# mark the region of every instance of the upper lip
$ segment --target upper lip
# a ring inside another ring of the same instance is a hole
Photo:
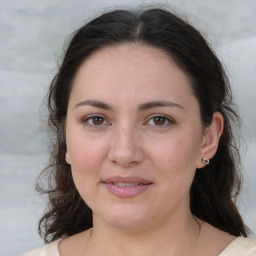
[[[151,184],[153,183],[145,179],[139,177],[133,176],[128,177],[116,176],[112,176],[114,177],[110,177],[103,180],[103,183],[132,183],[147,184]]]

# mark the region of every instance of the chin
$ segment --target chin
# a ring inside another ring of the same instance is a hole
[[[111,209],[111,212],[108,212],[105,216],[101,216],[106,220],[104,221],[108,223],[112,226],[122,229],[132,229],[136,228],[141,227],[147,224],[153,216],[149,216],[149,211],[141,210],[143,209],[138,209],[138,207],[121,207],[117,207],[120,209]]]

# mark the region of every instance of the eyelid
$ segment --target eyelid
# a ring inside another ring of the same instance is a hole
[[[152,125],[150,126],[155,126],[161,128],[161,127],[165,127],[167,126],[175,123],[174,119],[167,115],[163,114],[153,114],[149,116],[148,116],[146,120],[148,120],[144,123],[147,123],[152,119],[156,117],[164,118],[164,119],[168,121],[168,123],[163,125]]]
[[[91,114],[86,116],[82,118],[81,123],[88,126],[97,127],[101,127],[107,125],[111,125],[111,124],[104,115],[100,114],[96,114],[98,113],[95,114]],[[107,124],[95,125],[89,124],[85,122],[89,122],[87,121],[91,119],[91,118],[95,118],[93,117],[99,117],[103,119],[107,122]]]

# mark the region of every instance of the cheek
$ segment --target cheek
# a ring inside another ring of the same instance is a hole
[[[105,151],[103,143],[97,143],[97,140],[93,143],[89,140],[80,140],[76,142],[72,141],[75,143],[70,144],[71,168],[73,179],[76,187],[79,193],[88,206],[91,207],[93,206],[93,202],[92,198],[96,198],[95,197],[97,191],[95,190],[98,186],[100,182],[101,172],[101,167],[105,157]]]
[[[97,175],[99,175],[100,166],[101,166],[106,156],[107,148],[108,143],[102,138],[97,138],[90,136],[85,136],[82,134],[77,135],[67,134],[67,148],[70,156],[72,173],[74,178],[77,182],[81,181],[86,182]]]
[[[190,143],[184,138],[173,138],[165,141],[164,143],[156,144],[151,150],[152,163],[154,164],[154,168],[157,172],[162,173],[157,177],[164,179],[166,186],[171,184],[174,186],[187,186],[192,182],[194,174],[196,169],[197,157],[198,148],[196,143]]]
[[[168,139],[168,138],[164,140],[161,142],[156,143],[152,143],[148,146],[152,149],[149,151],[151,151],[150,155],[155,159],[155,162],[161,162],[166,164],[170,164],[179,166],[183,164],[190,163],[194,157],[195,155],[196,150],[194,146],[186,141],[186,138],[179,138],[174,136],[174,138]]]
[[[84,171],[92,169],[90,167],[96,166],[100,164],[105,156],[105,152],[104,145],[100,145],[96,143],[89,143],[88,140],[83,143],[76,143],[72,148],[70,154],[71,156],[72,166],[77,167],[84,169]]]

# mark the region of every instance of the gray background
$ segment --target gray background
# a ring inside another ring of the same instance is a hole
[[[34,1],[30,0],[0,0],[0,147],[0,256],[16,255],[43,244],[37,233],[37,222],[45,204],[34,189],[35,179],[46,163],[47,155],[47,139],[40,118],[39,108],[51,79],[55,72],[63,47],[63,43],[72,31],[107,8],[115,6],[133,6],[151,1],[96,0],[92,1],[86,0],[82,1],[54,0]],[[256,0],[215,0],[209,1],[201,0],[181,1],[160,1],[156,3],[168,3],[195,25],[208,38],[223,62],[229,74],[237,102],[239,106],[243,121],[243,140],[242,149],[243,170],[245,174],[244,189],[239,201],[239,206],[246,222],[253,231],[255,238],[256,226],[256,188],[254,184],[256,177],[255,169],[256,163],[256,81]]]

